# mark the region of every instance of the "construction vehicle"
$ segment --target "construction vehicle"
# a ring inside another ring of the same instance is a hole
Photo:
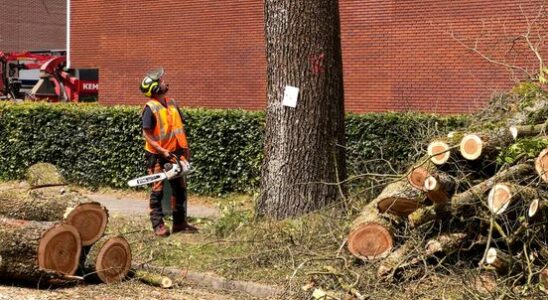
[[[64,69],[66,60],[64,51],[60,51],[44,51],[0,53],[0,99],[20,99],[43,100],[54,102],[83,102],[96,101],[98,94],[98,75],[97,70],[89,69]]]

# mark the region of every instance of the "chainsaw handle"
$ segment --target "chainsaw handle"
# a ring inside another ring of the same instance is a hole
[[[183,169],[181,163],[181,162],[178,156],[172,153],[170,153],[170,157],[174,158],[176,163],[181,171],[181,173]]]

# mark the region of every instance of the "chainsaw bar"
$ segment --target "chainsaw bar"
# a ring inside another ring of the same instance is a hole
[[[142,185],[146,185],[154,182],[161,181],[167,178],[167,175],[163,172],[159,173],[145,176],[134,179],[128,181],[128,185],[131,187],[141,186]]]

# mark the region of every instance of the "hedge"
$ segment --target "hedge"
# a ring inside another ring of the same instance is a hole
[[[102,106],[94,104],[56,104],[32,103],[16,104],[3,101],[0,106],[0,180],[10,180],[23,178],[26,168],[37,162],[50,162],[60,167],[69,182],[89,187],[106,186],[125,189],[127,180],[144,174],[144,153],[140,125],[140,106]],[[189,180],[189,188],[192,192],[202,194],[219,194],[256,191],[259,185],[260,167],[263,156],[262,149],[262,139],[264,131],[264,113],[234,110],[185,109],[184,113],[188,137],[191,148],[194,171]],[[401,171],[416,153],[419,142],[436,125],[441,132],[464,126],[467,117],[437,117],[433,115],[388,113],[359,115],[349,114],[346,119],[348,156],[347,162],[350,175],[367,171],[388,172]],[[383,160],[369,161],[381,158],[393,163],[392,170]]]

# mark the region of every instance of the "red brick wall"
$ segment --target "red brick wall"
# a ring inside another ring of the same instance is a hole
[[[0,51],[6,52],[15,51],[37,50],[52,49],[66,49],[66,0],[45,0],[41,1],[33,0],[2,0],[0,3]]]
[[[453,1],[433,0],[382,1],[378,0],[340,0],[346,109],[353,112],[407,110],[449,113],[476,111],[484,105],[492,93],[512,86],[511,74],[503,67],[492,64],[461,45],[450,34],[471,45],[480,37],[479,49],[499,60],[511,60],[515,64],[534,69],[535,61],[519,42],[512,48],[508,38],[524,31],[527,23],[525,17],[533,18],[546,0],[519,1],[503,0],[457,0]],[[161,65],[165,67],[172,95],[186,106],[229,108],[262,109],[266,105],[265,60],[263,30],[263,1],[224,0],[181,1],[169,0],[145,1],[137,3],[119,0],[100,0],[94,1],[72,0],[71,41],[72,61],[73,67],[95,67],[100,69],[100,102],[106,104],[139,104],[145,101],[138,88],[142,76],[148,69]]]

